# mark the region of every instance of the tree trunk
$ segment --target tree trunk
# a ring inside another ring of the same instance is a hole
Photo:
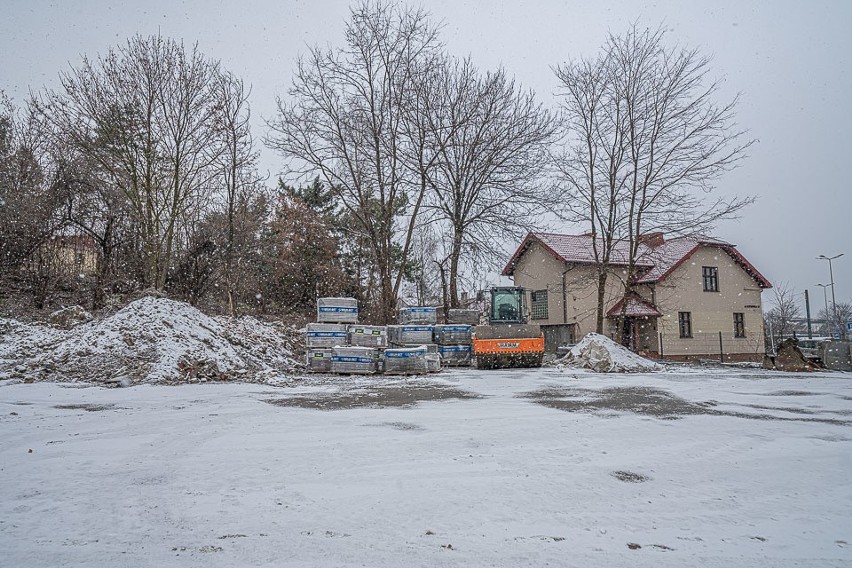
[[[462,229],[458,227],[455,228],[453,242],[450,258],[450,267],[449,286],[450,298],[449,300],[451,308],[457,308],[461,307],[459,302],[458,287],[459,263],[461,254],[462,242]]]
[[[608,275],[606,265],[599,266],[599,269],[597,291],[597,297],[596,330],[597,334],[603,334],[604,317],[606,285]]]

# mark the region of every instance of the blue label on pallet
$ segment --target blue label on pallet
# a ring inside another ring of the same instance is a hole
[[[440,353],[456,353],[454,352],[465,353],[470,352],[470,346],[439,346],[438,349]]]
[[[444,325],[440,327],[440,331],[449,332],[471,332],[471,325]]]
[[[355,363],[374,363],[374,359],[367,357],[345,356],[338,356],[334,355],[336,356],[332,356],[332,362]]]
[[[432,332],[434,326],[403,326],[401,331],[408,332]]]
[[[408,350],[402,351],[388,350],[384,352],[386,358],[406,358],[419,357],[423,356],[427,354],[427,350]]]
[[[344,307],[324,306],[319,307],[319,312],[338,313],[358,313],[358,307]]]
[[[435,313],[437,308],[431,307],[411,307],[409,308],[403,308],[402,311],[409,313]]]
[[[305,333],[309,337],[335,338],[346,338],[346,332],[336,331],[310,331]]]

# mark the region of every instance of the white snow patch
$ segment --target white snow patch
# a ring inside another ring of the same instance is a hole
[[[238,379],[264,382],[298,366],[292,355],[289,338],[283,333],[253,318],[214,318],[185,303],[162,298],[142,297],[104,320],[86,323],[64,332],[13,322],[0,343],[0,357],[5,353],[5,362],[0,358],[0,378],[9,378],[17,375],[36,380],[88,381],[127,384],[149,382],[188,382]],[[15,354],[22,346],[27,348],[15,358]]]
[[[595,333],[588,333],[581,341],[571,348],[568,354],[558,362],[584,368],[603,373],[644,372],[662,370],[662,365],[640,356],[602,335]]]

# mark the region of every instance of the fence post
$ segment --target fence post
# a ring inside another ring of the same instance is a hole
[[[720,362],[724,362],[723,343],[722,333],[723,332],[719,331],[719,340],[720,358]]]
[[[659,354],[661,359],[664,359],[663,337],[663,333],[659,332]]]

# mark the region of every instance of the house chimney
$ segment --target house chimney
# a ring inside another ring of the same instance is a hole
[[[665,243],[664,232],[654,232],[640,235],[639,239],[640,243],[644,244],[651,248],[655,248]]]

